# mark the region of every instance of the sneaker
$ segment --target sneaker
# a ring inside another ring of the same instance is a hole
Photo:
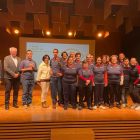
[[[71,109],[76,109],[76,105],[75,105],[71,107],[73,108]]]
[[[28,108],[27,105],[23,105],[23,108],[26,109]]]
[[[127,104],[126,103],[126,107],[132,108],[131,107],[131,105]]]
[[[78,110],[82,110],[82,106],[80,104],[78,107]]]
[[[54,102],[52,105],[53,110],[54,109],[56,109],[56,104]]]
[[[137,104],[133,104],[135,105],[131,106],[131,109],[135,109],[137,106]]]
[[[103,106],[101,105],[100,105],[99,108],[105,110],[107,109]]]
[[[108,107],[109,107],[109,104],[107,103],[103,104]]]
[[[119,109],[121,109],[121,105],[120,104],[116,104],[116,107]]]
[[[97,106],[94,106],[93,109],[96,110],[97,108]]]
[[[126,108],[126,105],[124,104],[122,104],[122,108]]]
[[[138,105],[135,109],[136,111],[140,110],[140,105]]]
[[[93,107],[91,106],[88,107],[89,110],[93,110]]]
[[[111,110],[114,106],[114,104],[111,104],[109,107]]]
[[[68,108],[68,106],[64,106],[64,110],[67,110]]]
[[[31,104],[27,105],[31,108],[33,108],[35,107]]]
[[[64,104],[59,104],[60,107],[64,107]]]

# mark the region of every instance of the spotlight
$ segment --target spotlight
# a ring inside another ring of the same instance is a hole
[[[14,33],[17,34],[19,33],[19,30],[15,29],[17,30],[14,30]]]
[[[98,37],[102,37],[102,33],[98,33]]]
[[[47,31],[46,34],[49,35],[51,34],[50,31]]]
[[[74,34],[72,32],[68,32],[68,35],[71,36]]]

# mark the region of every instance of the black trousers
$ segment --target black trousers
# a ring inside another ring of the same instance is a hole
[[[115,95],[115,99],[116,97],[115,101],[119,103],[120,103],[120,84],[110,84],[109,82],[108,87],[110,95],[110,103],[113,104],[114,104],[114,93]]]
[[[17,104],[18,96],[19,89],[20,83],[20,79],[15,78],[13,79],[5,79],[5,106],[7,104],[8,106],[10,99],[10,93],[13,87],[13,104]]]
[[[100,107],[101,104],[102,106],[103,96],[104,84],[95,84],[95,88],[94,99],[94,106],[97,106],[98,102]]]
[[[83,87],[79,86],[78,89],[79,87],[79,105],[82,106],[83,104],[83,98],[85,94],[86,97],[87,105],[88,107],[91,106],[91,95],[92,87]]]
[[[140,90],[140,86],[136,85],[135,84],[135,88],[134,86],[131,82],[129,86],[129,91],[131,99],[132,99],[133,103],[140,103],[140,99],[139,94]]]
[[[104,104],[107,103],[109,104],[109,97],[108,86],[106,86],[105,88],[104,86],[103,96]]]
[[[93,94],[95,91],[95,86],[92,86],[91,97],[91,105],[93,101]]]

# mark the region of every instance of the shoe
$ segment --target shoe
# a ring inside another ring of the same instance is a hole
[[[131,105],[127,104],[126,103],[126,107],[131,108]]]
[[[48,108],[50,106],[46,105],[46,101],[45,101],[43,102],[42,103],[42,107],[44,108]]]
[[[109,107],[110,109],[114,107],[114,105],[112,103]]]
[[[100,105],[99,108],[105,110],[107,109],[103,106],[101,105]]]
[[[109,107],[109,104],[107,103],[103,104],[108,107]]]
[[[97,106],[94,106],[93,109],[96,110],[97,108]]]
[[[121,109],[121,105],[120,104],[116,104],[116,107],[119,109]]]
[[[76,100],[76,104],[79,104],[78,100],[77,102]]]
[[[71,109],[76,109],[76,105],[75,105],[71,107],[73,108]]]
[[[5,110],[9,110],[9,105],[5,105]]]
[[[26,109],[28,108],[27,105],[23,105],[23,108]]]
[[[82,106],[84,108],[87,106],[83,103]]]
[[[82,106],[80,104],[78,107],[78,110],[82,110]]]
[[[91,106],[88,107],[89,110],[93,110],[93,107]]]
[[[59,104],[60,107],[64,107],[64,104]]]
[[[140,110],[140,105],[138,105],[135,109],[136,111]]]
[[[54,109],[56,109],[56,104],[54,102],[52,105],[53,110]]]
[[[64,110],[67,110],[68,108],[68,106],[64,106]]]
[[[135,109],[137,106],[137,104],[133,104],[135,105],[131,106],[131,109]]]
[[[124,104],[122,104],[122,108],[126,108],[126,105]]]
[[[13,104],[13,107],[18,108],[20,107],[16,104]]]
[[[31,108],[36,108],[31,104],[27,105]]]

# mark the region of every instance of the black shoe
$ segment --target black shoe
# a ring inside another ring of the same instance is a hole
[[[5,105],[5,110],[9,110],[9,105]]]
[[[78,107],[78,110],[82,110],[82,106],[80,104]]]
[[[122,109],[121,108],[120,104],[116,104],[116,106],[118,109]]]
[[[93,110],[93,107],[91,106],[88,107],[89,110]]]
[[[71,107],[73,108],[71,109],[76,109],[76,105],[75,105]]]
[[[68,108],[68,106],[64,106],[64,110],[67,110]]]
[[[109,107],[110,109],[114,107],[114,105],[112,103]]]
[[[78,100],[76,103],[77,104],[79,104]]]
[[[109,107],[109,104],[107,103],[103,104],[108,107]]]
[[[16,104],[13,104],[13,107],[18,108],[20,107]]]
[[[82,106],[84,108],[87,106],[83,103]]]

